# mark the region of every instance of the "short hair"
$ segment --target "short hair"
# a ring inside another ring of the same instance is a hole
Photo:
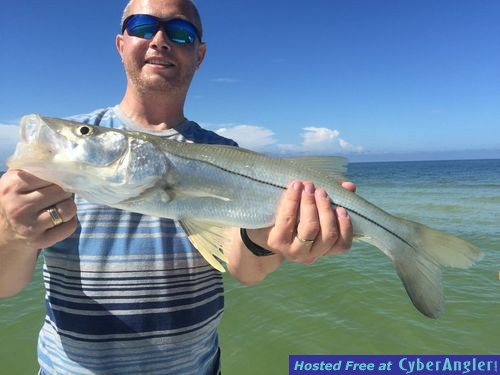
[[[202,39],[203,34],[203,30],[202,26],[201,17],[196,5],[193,0],[185,0],[189,5],[191,8],[193,15],[194,19],[194,23],[197,29],[198,29],[200,40]],[[124,9],[123,12],[120,24],[120,30],[122,30],[125,19],[127,18],[129,9],[134,0],[129,0]]]

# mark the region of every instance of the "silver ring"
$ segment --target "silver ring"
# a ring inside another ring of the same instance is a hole
[[[62,217],[61,216],[58,212],[55,206],[48,209],[47,210],[53,223],[54,227],[59,225],[63,223],[64,222]]]
[[[304,239],[300,238],[297,234],[295,237],[295,238],[304,245],[309,246],[310,246],[314,243],[315,239],[310,240],[306,239]]]

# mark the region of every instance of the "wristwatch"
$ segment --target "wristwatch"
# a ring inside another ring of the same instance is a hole
[[[248,249],[251,252],[256,256],[260,257],[265,256],[276,255],[272,251],[268,250],[253,242],[249,237],[247,232],[245,228],[240,228],[240,235],[243,243]]]

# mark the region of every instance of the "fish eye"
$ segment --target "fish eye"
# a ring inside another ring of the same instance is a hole
[[[85,126],[81,126],[77,129],[77,133],[80,135],[84,136],[91,135],[93,133],[93,129],[91,127],[87,126],[83,125]]]

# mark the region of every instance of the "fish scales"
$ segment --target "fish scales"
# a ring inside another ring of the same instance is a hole
[[[348,209],[356,238],[378,247],[392,262],[411,300],[417,309],[428,317],[436,318],[443,312],[444,296],[441,284],[441,266],[468,268],[481,257],[481,252],[473,245],[458,238],[417,223],[393,216],[359,196],[342,188],[340,183],[344,178],[345,160],[331,157],[312,157],[288,159],[271,157],[236,147],[182,143],[143,133],[103,128],[35,115],[24,116],[21,122],[21,137],[14,154],[8,161],[9,167],[22,168],[39,177],[57,184],[89,201],[135,212],[179,220],[193,244],[211,265],[222,271],[223,248],[227,240],[228,227],[258,228],[273,225],[278,200],[292,179],[309,180],[326,190],[333,204]]]
[[[175,155],[185,161],[192,161],[196,164],[200,163],[205,177],[196,179],[195,186],[201,184],[208,185],[207,181],[216,176],[220,182],[224,182],[226,189],[232,186],[236,194],[231,196],[231,202],[239,202],[242,208],[245,202],[257,203],[270,211],[275,208],[277,199],[286,187],[292,176],[297,179],[314,181],[321,186],[330,187],[326,189],[330,197],[337,197],[333,204],[343,207],[361,219],[369,221],[405,241],[402,237],[390,230],[391,225],[383,225],[391,216],[380,215],[379,222],[370,218],[368,210],[355,211],[355,207],[364,207],[353,201],[359,196],[346,194],[345,190],[339,187],[338,182],[329,177],[303,166],[299,163],[279,158],[270,158],[260,154],[252,152],[241,153],[241,149],[229,147],[220,147],[215,150],[212,146],[200,144],[193,147],[188,155],[180,143]],[[270,221],[262,221],[255,223],[243,222],[234,223],[247,228],[256,228],[272,225]],[[184,168],[186,173],[180,178],[181,188],[185,188],[181,182],[191,178],[193,165],[188,168]],[[242,195],[242,184],[249,184],[252,189],[248,190],[257,194]],[[167,147],[171,160],[174,155],[172,150],[176,146],[171,144]],[[272,198],[262,202],[262,197]],[[364,201],[365,206],[370,207],[369,203]],[[241,164],[234,163],[240,158]],[[268,190],[264,194],[261,189]],[[363,233],[354,232],[358,236]],[[267,165],[265,169],[261,168],[263,165]],[[270,197],[267,193],[273,194]]]

